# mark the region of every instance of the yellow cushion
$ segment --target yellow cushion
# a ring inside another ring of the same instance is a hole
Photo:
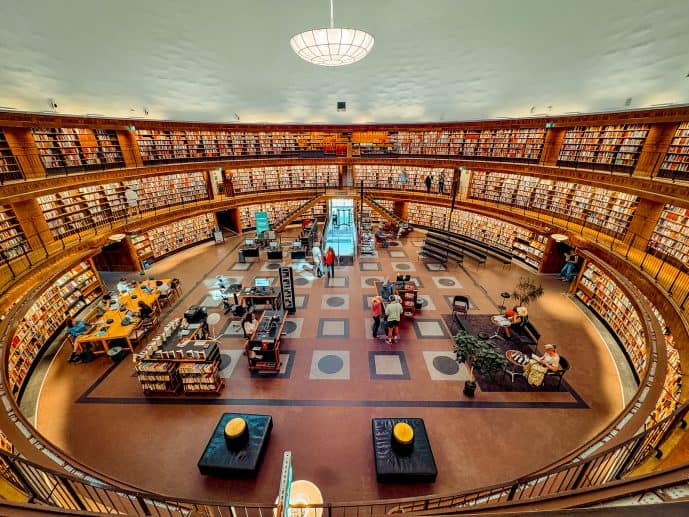
[[[232,419],[226,424],[224,432],[226,437],[231,439],[235,439],[241,436],[245,432],[246,428],[246,423],[244,419],[240,417],[237,417]]]
[[[404,445],[408,445],[412,443],[414,438],[414,432],[412,428],[409,424],[405,423],[396,423],[393,429],[393,437],[399,444]]]

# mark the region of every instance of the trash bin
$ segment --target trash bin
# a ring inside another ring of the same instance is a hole
[[[115,346],[110,348],[107,352],[108,357],[115,363],[119,363],[123,359],[125,355],[125,350],[119,346]]]

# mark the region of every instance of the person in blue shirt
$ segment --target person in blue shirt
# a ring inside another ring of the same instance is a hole
[[[66,330],[70,337],[73,345],[73,351],[69,359],[69,362],[75,362],[79,361],[84,350],[83,344],[77,342],[76,339],[81,335],[89,331],[91,325],[85,321],[79,320],[74,321],[71,317],[66,320]]]

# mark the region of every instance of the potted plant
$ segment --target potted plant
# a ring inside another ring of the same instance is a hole
[[[536,285],[535,281],[529,277],[520,277],[518,284],[515,287],[512,293],[512,297],[517,301],[520,306],[525,306],[542,296],[544,292],[543,288],[541,284]]]
[[[503,352],[488,340],[483,340],[464,331],[459,331],[454,338],[454,349],[458,363],[468,363],[470,379],[465,382],[463,393],[468,396],[473,396],[476,388],[476,381],[474,373],[476,371],[493,381],[496,374],[508,366],[508,361]]]

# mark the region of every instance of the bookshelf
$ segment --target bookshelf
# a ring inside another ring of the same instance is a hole
[[[142,269],[143,269],[143,261],[153,258],[153,249],[147,232],[140,233],[129,235],[130,242],[135,251]]]
[[[442,195],[451,195],[452,178],[454,173],[453,169],[447,168],[415,167],[406,167],[379,165],[354,165],[354,181],[357,188],[363,180],[365,189],[387,189],[421,191],[426,193],[425,177],[432,176],[431,193],[440,194],[440,185],[442,177]],[[406,185],[400,181],[402,171],[407,175]]]
[[[442,229],[446,229],[447,219],[449,215],[450,209],[445,207],[409,202],[407,206],[407,215],[409,224],[413,226],[422,226]]]
[[[410,131],[399,131],[390,135],[390,139],[393,144],[393,152],[404,155],[430,155],[470,157],[481,157],[481,159],[538,162],[545,138],[545,128],[506,128],[504,129],[474,129]]]
[[[0,205],[0,249],[4,260],[10,260],[30,253],[31,248],[11,206],[9,205]]]
[[[255,212],[263,211],[267,212],[270,225],[273,227],[304,205],[309,201],[299,200],[292,200],[269,203],[246,205],[239,207],[239,215],[242,231],[255,228],[255,223],[254,216]],[[317,203],[308,209],[301,213],[301,218],[324,220],[327,210],[327,206],[325,202]]]
[[[689,267],[689,209],[666,204],[648,243],[648,249],[654,253],[673,258],[685,265]]]
[[[689,122],[682,122],[674,135],[659,171],[658,175],[662,177],[670,177],[676,179],[689,180]]]
[[[309,189],[329,187],[337,187],[339,178],[337,165],[306,165],[304,166],[274,167],[262,167],[233,169],[232,174],[232,184],[235,194],[250,193],[258,191],[287,190],[292,189]]]
[[[192,173],[150,177],[115,183],[82,187],[36,198],[54,238],[59,238],[106,225],[143,211],[208,199],[208,192],[204,172],[194,172]],[[136,206],[130,206],[127,201],[127,189],[137,193],[138,199]]]
[[[36,300],[27,311],[17,327],[8,352],[8,375],[10,392],[16,398],[21,397],[21,391],[34,363],[44,347],[61,328],[67,318],[76,315],[80,310],[94,301],[103,293],[103,287],[91,260],[80,263],[67,271],[50,285]]]
[[[351,135],[352,149],[352,156],[358,156],[384,155],[393,153],[394,147],[388,131],[353,131]]]
[[[3,130],[0,129],[0,184],[7,180],[24,178],[22,172],[13,154],[5,137]]]
[[[567,130],[562,143],[558,160],[558,165],[573,165],[585,163],[594,168],[612,168],[622,170],[632,170],[636,164],[649,130],[649,125],[630,125],[617,125],[578,127]]]
[[[483,173],[472,171],[469,194],[470,198],[555,214],[560,217],[574,219],[582,225],[599,227],[604,233],[618,235],[626,232],[640,200],[636,195],[568,182],[537,178],[506,173],[489,172]]]
[[[208,240],[212,238],[213,229],[217,224],[214,212],[196,216],[153,228],[147,231],[146,235],[150,248],[152,257],[157,259],[174,252],[182,248]],[[145,251],[147,248],[145,244],[140,250]],[[143,239],[139,244],[146,243]]]
[[[33,128],[32,131],[39,155],[47,172],[55,169],[74,168],[85,170],[124,167],[124,162],[120,146],[115,130],[109,130],[78,128]]]
[[[391,213],[394,213],[394,201],[390,200],[376,199],[374,199],[374,202],[378,204],[381,207]]]
[[[632,367],[638,382],[646,367],[646,360],[647,356],[646,341],[638,313],[628,298],[612,279],[593,263],[589,261],[580,276],[576,288],[576,296],[589,307],[616,336],[624,351]]]

